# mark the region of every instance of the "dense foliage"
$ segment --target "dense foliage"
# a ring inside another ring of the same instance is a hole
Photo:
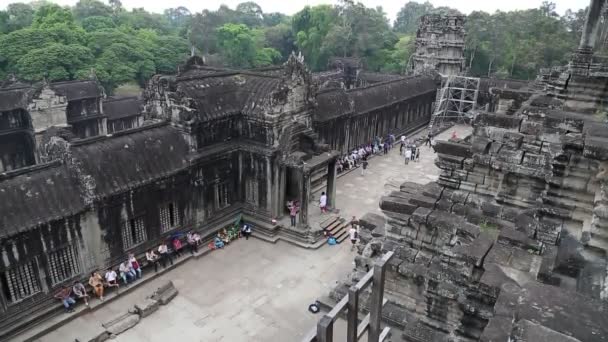
[[[331,56],[361,57],[369,70],[398,73],[405,71],[414,47],[419,18],[426,13],[453,13],[457,10],[445,7],[436,8],[430,3],[407,2],[398,14],[392,26],[381,7],[369,8],[352,0],[341,0],[338,5],[307,6],[291,17],[278,13],[265,13],[256,2],[243,2],[233,9],[226,6],[193,14],[185,7],[166,9],[163,14],[150,13],[142,9],[125,10],[119,0],[109,0],[108,4],[95,0],[81,0],[71,8],[38,1],[31,4],[13,3],[0,13],[0,79],[12,74],[23,80],[67,80],[86,76],[94,72],[110,92],[122,83],[135,82],[142,84],[153,74],[175,72],[192,50],[205,56],[209,62],[240,68],[264,67],[284,61],[292,51],[301,51],[312,70],[324,70]],[[520,11],[487,13],[474,11],[467,18],[467,63],[471,74],[530,79],[542,67],[564,64],[576,46],[584,20],[584,11],[568,12],[563,16],[556,15],[553,3],[545,2],[540,8]],[[602,40],[607,41],[608,30],[602,29]]]

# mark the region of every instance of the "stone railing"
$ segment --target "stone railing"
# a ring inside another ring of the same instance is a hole
[[[338,316],[347,310],[347,342],[355,342],[360,340],[363,335],[368,332],[368,342],[382,342],[388,337],[390,330],[389,326],[381,329],[382,308],[388,302],[383,298],[384,292],[385,276],[388,263],[394,254],[391,250],[376,261],[373,267],[357,284],[350,287],[347,295],[342,298],[332,309],[329,313],[325,314],[319,321],[316,327],[310,331],[301,342],[333,342],[333,325]],[[359,308],[359,295],[370,283],[372,287],[371,291],[370,312],[359,322],[358,318]]]

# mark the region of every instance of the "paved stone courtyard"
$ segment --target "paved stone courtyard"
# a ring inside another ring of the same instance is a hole
[[[236,241],[223,250],[213,252],[199,259],[193,259],[91,313],[83,315],[40,339],[45,342],[70,342],[90,335],[86,332],[96,331],[102,323],[121,315],[167,280],[172,280],[179,291],[179,295],[169,304],[141,321],[138,325],[117,337],[115,341],[133,342],[202,341],[297,341],[314,326],[320,315],[313,315],[307,311],[308,305],[321,295],[327,294],[340,278],[345,277],[353,268],[353,255],[348,244],[333,246],[324,246],[317,250],[306,250],[282,242],[271,244],[255,239]],[[337,206],[342,217],[359,216],[370,211],[379,211],[378,204],[380,197],[386,192],[397,189],[401,183],[407,180],[424,184],[437,178],[438,171],[433,162],[435,156],[430,148],[422,147],[420,162],[406,165],[397,148],[388,155],[373,158],[364,177],[358,169],[339,178],[337,182]],[[470,132],[471,127],[457,126],[440,135],[438,139],[447,139],[455,130],[460,138]],[[310,210],[318,210],[314,205]]]

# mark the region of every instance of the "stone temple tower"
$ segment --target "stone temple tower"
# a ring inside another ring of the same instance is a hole
[[[431,70],[438,71],[442,76],[457,75],[464,73],[465,61],[464,53],[465,41],[465,34],[464,25],[466,16],[462,15],[451,15],[429,14],[421,17],[419,26],[416,36],[416,50],[412,58],[411,65],[412,71],[416,74]]]

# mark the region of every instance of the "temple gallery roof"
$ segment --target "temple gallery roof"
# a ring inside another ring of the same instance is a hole
[[[40,83],[31,85],[21,84],[0,88],[0,111],[5,111],[22,108],[26,109],[34,95],[43,87]],[[71,81],[50,83],[50,88],[60,95],[66,97],[68,101],[90,98],[98,98],[103,96],[103,90],[97,82],[92,80],[84,80],[82,81]]]
[[[84,207],[84,202],[79,195],[80,192],[77,179],[70,173],[66,165],[55,164],[45,168],[33,170],[29,173],[14,177],[0,182],[0,197],[5,199],[0,207],[0,237],[10,235],[34,226],[80,212]]]
[[[101,88],[96,81],[92,80],[83,80],[81,81],[75,81],[57,82],[51,84],[51,88],[61,95],[66,97],[68,101],[78,100],[82,99],[91,98],[97,98],[101,97],[103,93]]]
[[[185,95],[193,100],[198,112],[199,118],[202,121],[225,117],[241,113],[246,114],[251,114],[270,97],[273,92],[278,89],[282,82],[281,78],[270,76],[263,73],[233,72],[218,72],[208,75],[199,74],[197,78],[191,74],[186,77],[178,79],[178,89],[185,93]]]
[[[114,136],[73,145],[71,149],[72,157],[68,162],[37,166],[13,176],[7,175],[0,182],[0,197],[7,199],[0,207],[0,237],[9,235],[22,230],[26,230],[40,224],[75,214],[85,210],[85,197],[101,198],[123,192],[180,171],[187,166],[187,145],[178,131],[167,125],[140,128],[129,132],[122,132]],[[87,183],[90,188],[87,192]]]
[[[187,166],[186,155],[188,151],[188,147],[181,134],[170,126],[159,126],[161,127],[145,128],[136,130],[127,134],[119,134],[111,138],[104,139],[91,143],[74,146],[72,150],[73,156],[79,160],[83,174],[91,176],[95,181],[95,196],[104,197],[130,189],[174,173]]]
[[[7,111],[21,108],[26,109],[31,98],[35,92],[35,88],[28,86],[18,87],[4,88],[0,89],[0,111]]]
[[[121,98],[109,98],[103,102],[103,109],[105,116],[106,114],[109,120],[113,120],[127,117],[136,116],[141,114],[142,101],[135,97],[123,97]]]
[[[376,83],[369,86],[350,90],[337,89],[329,90],[322,92],[317,95],[317,100],[318,104],[315,110],[314,117],[316,121],[326,121],[334,118],[352,113],[356,115],[366,113],[370,111],[394,104],[423,94],[435,91],[437,86],[433,78],[425,76],[415,76],[413,77],[405,77],[380,83]]]

